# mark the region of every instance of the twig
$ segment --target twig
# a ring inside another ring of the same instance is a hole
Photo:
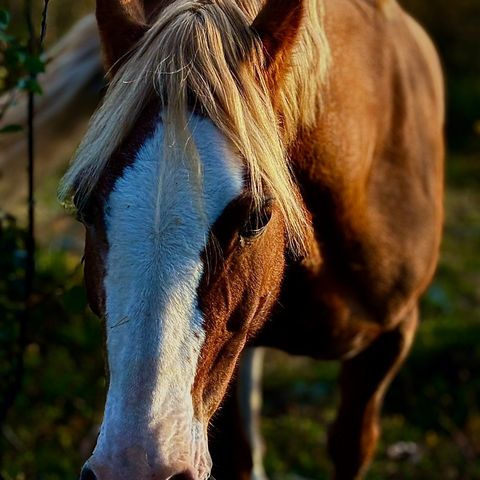
[[[51,0],[44,0],[44,7],[42,13],[41,29],[40,40],[40,49],[41,47],[42,49],[45,38],[47,30],[47,20],[49,1]]]
[[[0,425],[4,422],[7,414],[22,387],[24,374],[24,354],[27,342],[27,328],[33,299],[35,272],[35,210],[34,187],[34,106],[35,94],[31,89],[28,94],[28,101],[27,105],[28,121],[27,137],[28,145],[28,225],[25,243],[27,255],[25,271],[25,277],[24,308],[19,317],[18,353],[15,360],[13,382],[0,404]],[[36,38],[32,15],[32,0],[25,0],[25,17],[29,34],[29,50],[31,55],[37,55],[41,49],[46,30],[46,21],[48,4],[49,0],[45,0],[45,5],[42,18],[42,34],[39,43]],[[30,73],[30,79],[36,81],[36,73]]]

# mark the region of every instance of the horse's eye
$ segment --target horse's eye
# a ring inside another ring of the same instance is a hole
[[[250,212],[249,216],[240,233],[240,237],[244,239],[249,240],[254,239],[263,233],[271,218],[273,210],[273,199],[267,199],[261,206],[261,207]]]

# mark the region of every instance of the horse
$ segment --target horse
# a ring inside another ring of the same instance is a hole
[[[241,355],[251,347],[273,347],[294,354],[342,362],[339,383],[341,398],[337,416],[329,431],[328,449],[337,480],[361,479],[373,457],[379,433],[379,415],[384,394],[408,353],[418,325],[418,304],[435,271],[442,231],[444,93],[440,63],[426,32],[393,0],[96,0],[96,12],[109,84],[103,103],[96,112],[59,189],[61,200],[74,206],[86,232],[84,265],[87,294],[91,309],[105,321],[108,376],[108,389],[103,420],[95,449],[81,471],[82,480],[186,480],[259,478],[250,441],[241,442],[233,394],[221,406],[227,390],[234,392]]]

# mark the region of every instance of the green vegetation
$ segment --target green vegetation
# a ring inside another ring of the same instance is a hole
[[[21,91],[30,92],[36,94],[41,94],[41,88],[37,80],[37,76],[45,71],[45,65],[39,53],[40,45],[29,44],[29,35],[17,36],[10,33],[11,25],[11,14],[9,10],[5,9],[0,9],[0,92],[7,90],[10,92],[5,101],[0,106],[0,121],[8,109],[15,100],[16,91]],[[3,126],[0,130],[0,134],[6,134],[16,132],[23,128],[19,125],[11,124]]]
[[[480,103],[480,57],[477,52],[478,48],[480,17],[480,2],[473,0],[438,0],[434,3],[422,0],[400,0],[399,2],[421,22],[433,38],[439,51],[447,78],[448,118],[447,129],[450,147],[456,150],[480,151],[480,125],[479,121]]]
[[[104,388],[102,347],[102,336],[99,322],[87,309],[82,283],[82,277],[79,256],[61,252],[51,253],[40,251],[39,255],[35,294],[27,319],[27,333],[28,343],[24,354],[25,368],[22,389],[1,431],[0,442],[1,461],[0,472],[6,479],[57,479],[74,478],[78,472],[82,446],[89,432],[93,432],[101,414]],[[0,399],[6,394],[5,390],[12,382],[7,376],[12,370],[11,359],[16,352],[12,351],[18,340],[17,324],[14,320],[23,310],[19,300],[13,304],[12,298],[21,299],[23,294],[21,268],[24,257],[24,231],[18,228],[9,217],[0,222],[0,263],[2,267],[2,277],[0,282],[0,373],[2,380],[0,387]],[[89,444],[82,456],[88,455]]]

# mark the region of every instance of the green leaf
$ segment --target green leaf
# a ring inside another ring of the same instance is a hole
[[[20,125],[14,124],[10,124],[0,129],[0,134],[13,133],[15,133],[23,130],[23,127]]]
[[[17,45],[9,45],[9,46],[4,53],[4,61],[5,65],[11,69],[16,68],[25,63],[26,55],[23,48]]]
[[[11,18],[10,12],[4,9],[0,9],[0,28],[4,28],[9,25]]]
[[[29,55],[26,59],[25,58],[24,64],[29,73],[33,74],[33,75],[37,74],[42,73],[45,71],[45,64],[43,60],[39,57]]]
[[[22,64],[25,64],[27,60],[28,56],[28,54],[25,48],[21,46],[16,46],[15,51],[15,55],[18,62]]]
[[[8,34],[1,30],[1,24],[0,26],[0,41],[7,43],[13,42],[14,38],[13,36]]]
[[[21,90],[40,95],[44,92],[43,91],[38,81],[32,78],[22,78],[18,83],[18,88]]]

